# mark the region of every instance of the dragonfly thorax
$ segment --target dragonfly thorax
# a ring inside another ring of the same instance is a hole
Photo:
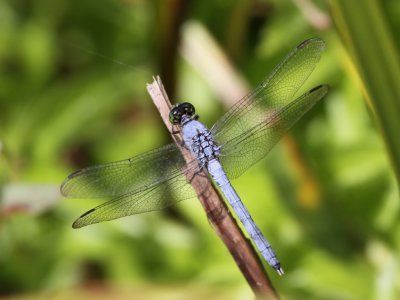
[[[214,139],[211,133],[201,122],[194,119],[186,121],[182,126],[182,132],[184,140],[185,145],[192,153],[198,160],[201,166],[206,165],[210,160],[218,158],[220,154],[220,147],[215,144]]]

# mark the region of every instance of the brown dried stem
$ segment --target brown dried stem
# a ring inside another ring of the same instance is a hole
[[[190,173],[187,176],[191,178],[191,183],[196,192],[201,203],[206,212],[207,217],[213,228],[229,250],[239,268],[252,289],[257,296],[270,299],[279,299],[264,269],[260,260],[250,242],[246,238],[233,217],[219,193],[208,178],[208,175],[204,169],[198,176],[191,177]],[[176,143],[180,145],[182,138],[179,134],[172,134],[172,127],[169,121],[169,114],[171,105],[160,78],[157,76],[152,83],[147,85],[147,89],[154,103],[159,111],[164,122]],[[180,147],[186,162],[191,162],[193,158],[190,152],[182,147]]]

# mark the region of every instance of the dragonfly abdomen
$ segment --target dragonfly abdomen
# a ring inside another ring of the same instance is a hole
[[[260,230],[251,217],[249,212],[242,202],[226,175],[221,164],[217,159],[209,160],[207,167],[210,174],[219,187],[238,217],[258,249],[268,264],[276,270],[280,276],[283,272],[280,263],[270,244],[263,235]]]

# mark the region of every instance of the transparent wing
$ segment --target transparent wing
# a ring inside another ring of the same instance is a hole
[[[287,131],[309,110],[322,98],[326,95],[328,89],[328,85],[321,85],[309,91],[286,106],[275,111],[268,111],[264,112],[264,121],[233,139],[225,143],[221,150],[221,155],[220,159],[226,172],[230,178],[236,178],[239,176],[251,166],[266,155],[279,140],[282,136]]]
[[[191,185],[187,183],[186,177],[182,174],[177,174],[176,176],[172,177],[165,181],[143,189],[114,198],[105,203],[90,210],[77,219],[73,224],[73,228],[79,228],[88,225],[105,221],[107,221],[131,215],[162,209],[183,200],[196,197],[196,195]],[[191,172],[195,171],[192,168]]]
[[[85,168],[77,171],[68,176],[61,186],[61,192],[64,196],[72,198],[99,198],[120,196],[128,194],[144,188],[149,187],[181,174],[187,167],[179,149],[175,144],[170,144],[165,146],[142,154],[128,159],[110,163]],[[198,164],[194,162],[190,165],[194,167]]]
[[[221,160],[228,175],[232,178],[238,177],[248,168],[267,154],[285,132],[308,110],[321,98],[326,94],[327,86],[321,86],[314,89],[297,99],[293,101],[293,97],[315,68],[325,47],[323,40],[315,38],[304,41],[288,54],[284,60],[277,66],[269,77],[265,80],[252,92],[243,98],[237,103],[213,126],[212,131],[217,144],[221,145]],[[235,157],[236,161],[230,158]]]

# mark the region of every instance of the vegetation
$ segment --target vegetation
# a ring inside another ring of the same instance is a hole
[[[283,0],[233,1],[57,0],[4,0],[0,4],[0,296],[31,299],[56,297],[162,299],[252,299],[252,292],[229,253],[210,227],[203,209],[195,198],[163,211],[139,215],[73,230],[70,225],[80,215],[101,201],[85,199],[63,199],[59,193],[59,185],[69,173],[81,167],[127,158],[170,142],[170,136],[145,89],[153,75],[160,74],[172,102],[189,101],[194,104],[203,122],[210,125],[250,88],[256,86],[290,50],[305,39],[318,36],[326,42],[327,48],[318,67],[306,84],[303,91],[322,83],[331,85],[330,93],[298,123],[269,156],[233,182],[256,221],[275,248],[286,272],[285,276],[279,277],[265,265],[275,288],[282,299],[398,299],[400,295],[400,238],[398,179],[400,164],[398,130],[400,19],[400,2],[395,0],[361,2],[356,8],[350,1],[295,1]]]

